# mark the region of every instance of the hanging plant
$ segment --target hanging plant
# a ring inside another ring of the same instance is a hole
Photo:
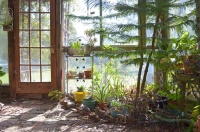
[[[10,8],[9,8],[6,0],[3,0],[0,4],[1,5],[0,7],[1,9],[0,22],[1,27],[3,27],[3,30],[6,31],[12,31],[13,29],[13,10]]]

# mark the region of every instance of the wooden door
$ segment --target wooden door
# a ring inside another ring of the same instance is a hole
[[[55,0],[16,0],[15,3],[14,19],[15,47],[15,61],[16,93],[47,93],[55,89],[56,83],[56,63],[55,42]]]

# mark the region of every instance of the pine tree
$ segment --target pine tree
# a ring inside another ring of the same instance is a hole
[[[179,30],[184,26],[193,25],[195,24],[189,15],[193,15],[193,11],[183,16],[180,16],[176,14],[169,13],[169,9],[177,9],[184,8],[188,6],[194,6],[195,2],[194,0],[189,0],[180,4],[178,0],[144,0],[134,1],[132,0],[120,1],[115,5],[111,4],[105,0],[99,0],[98,2],[94,0],[87,0],[92,7],[99,6],[100,12],[109,8],[114,10],[116,13],[105,16],[101,15],[92,17],[84,16],[80,16],[68,15],[71,17],[78,18],[84,20],[98,20],[100,26],[95,27],[95,32],[101,34],[102,37],[110,40],[116,43],[121,44],[134,43],[134,42],[138,43],[138,47],[134,48],[134,50],[129,50],[129,51],[117,48],[117,51],[115,48],[114,52],[111,51],[112,47],[107,49],[104,46],[104,56],[106,52],[106,57],[112,57],[119,58],[128,57],[130,58],[121,62],[127,65],[132,64],[139,65],[138,77],[137,82],[137,97],[143,94],[147,76],[149,64],[153,62],[154,55],[157,51],[158,46],[163,51],[167,49],[169,45],[170,41],[169,37],[167,33],[170,29]],[[110,27],[105,25],[104,25],[103,21],[107,19],[111,19],[116,18],[116,21],[121,18],[128,19],[128,21],[132,21],[131,20],[129,16],[134,14],[138,14],[138,23],[117,23]],[[149,30],[153,33],[151,37],[146,37],[146,31]],[[144,71],[143,79],[141,80],[144,63],[145,65],[146,63]],[[139,34],[134,35],[133,31],[137,29]],[[151,44],[150,48],[148,48],[147,43]],[[197,6],[199,2],[196,0]]]

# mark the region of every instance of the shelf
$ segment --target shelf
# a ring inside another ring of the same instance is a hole
[[[68,57],[93,57],[90,55],[72,55],[74,56],[70,55],[65,55]]]
[[[92,79],[92,77],[90,78],[84,78],[72,77],[68,77],[65,79]]]
[[[76,90],[76,87],[83,85],[87,88],[93,86],[93,77],[92,73],[93,69],[93,57],[95,56],[90,55],[86,56],[80,55],[75,55],[71,56],[65,53],[63,54],[64,60],[64,68],[63,70],[65,75],[64,80],[64,87],[66,92],[69,92],[71,90]]]

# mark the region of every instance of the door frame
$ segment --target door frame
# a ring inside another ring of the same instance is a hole
[[[12,97],[16,97],[16,94],[26,94],[30,93],[30,94],[34,93],[41,94],[46,94],[56,89],[60,90],[60,78],[61,80],[60,71],[60,61],[59,57],[60,55],[59,50],[58,50],[60,46],[60,36],[58,36],[60,32],[56,25],[60,25],[60,15],[56,15],[56,14],[61,12],[58,7],[60,7],[60,0],[50,0],[51,2],[50,6],[51,10],[51,17],[50,15],[51,23],[51,43],[52,47],[50,48],[54,48],[54,53],[51,54],[51,70],[52,68],[51,75],[51,81],[50,83],[46,82],[42,82],[31,84],[31,85],[27,83],[20,83],[19,73],[20,69],[19,56],[19,37],[16,36],[19,35],[19,17],[18,8],[19,6],[18,1],[12,0],[13,1],[9,1],[9,5],[13,10],[14,8],[14,27],[12,32],[8,34],[9,38],[10,38],[8,43],[9,47],[9,51],[13,51],[9,53],[9,66],[10,88],[10,92]],[[16,55],[18,59],[15,58]]]

